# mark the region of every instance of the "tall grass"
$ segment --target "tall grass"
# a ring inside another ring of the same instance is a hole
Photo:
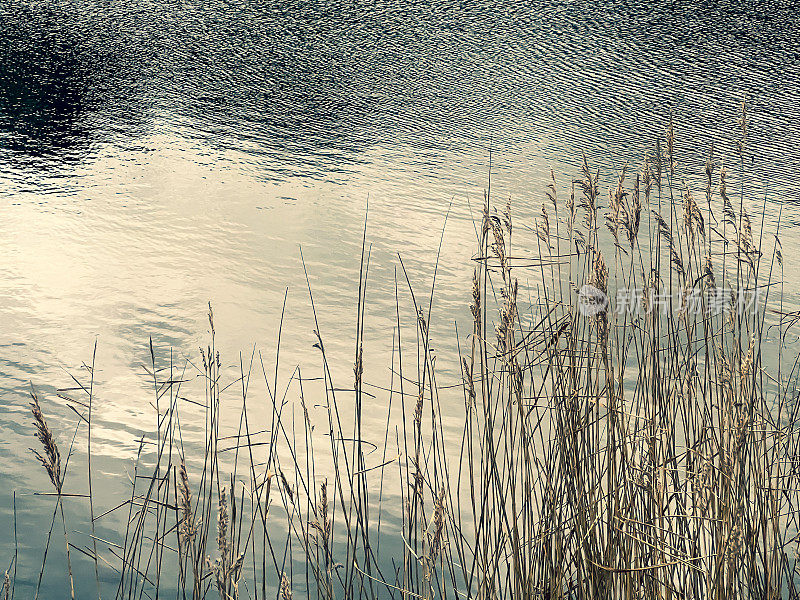
[[[460,406],[442,405],[430,330],[434,293],[414,290],[400,257],[396,281],[396,326],[392,335],[392,378],[386,424],[376,452],[371,451],[362,420],[374,401],[364,382],[363,336],[370,254],[365,231],[358,291],[352,381],[335,383],[321,327],[314,312],[314,337],[320,367],[317,377],[304,378],[298,366],[289,381],[279,381],[280,334],[272,373],[258,354],[240,362],[238,377],[227,384],[215,343],[215,322],[209,306],[210,342],[196,366],[205,384],[204,398],[184,399],[180,390],[194,364],[177,365],[151,348],[149,374],[157,420],[147,461],[143,438],[128,500],[101,515],[90,502],[91,547],[68,545],[94,564],[98,596],[119,598],[336,598],[797,598],[798,448],[797,356],[786,354],[785,336],[800,315],[782,308],[783,263],[778,230],[766,232],[764,208],[745,197],[746,117],[743,109],[737,141],[739,190],[729,190],[729,169],[710,152],[699,192],[684,182],[676,156],[673,125],[636,170],[625,165],[603,199],[599,174],[584,157],[579,176],[562,189],[553,175],[535,226],[514,224],[511,205],[495,206],[488,187],[478,221],[473,283],[464,295],[472,314],[471,331],[459,336]],[[37,454],[57,490],[58,510],[67,473],[35,396],[33,413],[44,454]],[[183,443],[181,413],[202,410],[204,449],[193,457]],[[88,382],[77,382],[69,403],[86,426],[90,445],[94,364]],[[258,373],[268,393],[268,426],[258,430],[249,388]],[[223,399],[237,389],[241,404],[235,436],[221,435]],[[128,512],[118,540],[99,540],[93,524],[117,511]],[[318,385],[324,420],[312,423],[306,392],[311,381]],[[411,332],[401,319],[401,298],[407,292],[417,320]],[[513,253],[525,235],[537,249],[535,261]],[[117,589],[101,586],[99,571],[113,571]],[[459,434],[445,423],[452,414],[464,415]],[[13,578],[6,577],[5,594],[13,597]]]

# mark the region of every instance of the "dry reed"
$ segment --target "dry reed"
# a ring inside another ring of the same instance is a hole
[[[484,197],[471,290],[463,306],[471,317],[468,343],[455,360],[461,375],[463,429],[457,436],[445,426],[439,397],[454,387],[439,384],[431,337],[432,296],[420,298],[400,260],[413,318],[401,323],[399,291],[382,462],[371,465],[362,421],[367,374],[363,335],[369,252],[364,232],[351,389],[336,386],[314,311],[314,346],[320,359],[320,398],[307,405],[298,368],[281,386],[278,373],[279,333],[274,373],[268,372],[260,355],[240,364],[241,411],[235,436],[220,436],[223,367],[214,343],[216,331],[209,306],[211,344],[200,351],[205,442],[192,483],[180,442],[181,377],[172,362],[160,364],[151,344],[151,376],[158,415],[154,458],[138,462],[130,496],[127,526],[117,546],[88,552],[119,569],[116,598],[155,597],[177,587],[178,597],[205,598],[215,589],[222,600],[241,597],[394,598],[771,598],[798,598],[800,512],[798,360],[785,356],[784,340],[799,314],[740,303],[740,294],[775,288],[784,267],[777,230],[771,250],[741,200],[737,211],[728,194],[728,169],[709,152],[701,178],[706,200],[701,208],[687,183],[675,187],[682,161],[671,116],[666,134],[632,177],[627,164],[613,179],[605,214],[600,214],[600,174],[583,155],[579,178],[569,183],[569,200],[562,204],[553,172],[530,242],[541,250],[534,266],[519,264],[511,249],[525,230],[507,202],[499,213],[492,204],[491,182]],[[60,496],[65,479],[57,446],[34,393],[31,407],[42,452],[34,452]],[[264,431],[253,431],[247,388],[255,366],[264,376],[270,421]],[[595,313],[583,314],[578,292],[588,283],[611,301]],[[396,531],[387,525],[384,482],[392,492]],[[746,154],[747,120],[744,110],[739,122],[738,155]],[[778,349],[768,349],[767,327],[778,330]],[[351,425],[339,397],[353,394]],[[322,440],[329,465],[314,450],[314,440]],[[733,293],[735,310],[715,311]],[[177,554],[177,572],[168,581],[165,574]],[[216,559],[208,548],[216,521]],[[292,390],[297,391],[298,422],[293,419]],[[534,281],[536,293],[529,296],[521,281]]]

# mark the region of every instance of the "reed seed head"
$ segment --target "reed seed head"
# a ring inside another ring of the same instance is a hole
[[[424,396],[424,392],[420,391],[418,395],[417,401],[415,405],[414,414],[414,423],[420,428],[423,414]]]
[[[511,199],[509,198],[506,204],[505,208],[503,212],[503,222],[509,237],[511,236],[513,227],[511,213]]]
[[[281,600],[292,600],[292,594],[291,583],[284,572],[282,575],[280,586],[280,594]]]
[[[182,458],[178,473],[178,501],[181,519],[178,531],[179,539],[179,543],[186,546],[191,543],[196,532],[192,508],[191,492],[184,458]]]
[[[43,448],[43,454],[35,450],[31,449],[33,453],[40,462],[46,471],[57,492],[61,492],[63,481],[61,467],[61,459],[57,444],[53,435],[47,424],[40,407],[38,396],[34,388],[32,387],[30,394],[32,400],[30,404],[31,411],[34,418],[34,424],[36,428],[36,436]]]
[[[472,286],[472,302],[470,306],[477,334],[480,335],[481,329],[481,295],[480,282],[477,269],[475,269],[473,273]]]
[[[354,385],[356,390],[360,389],[362,380],[363,372],[363,345],[359,344],[358,354],[354,363]],[[306,414],[307,417],[307,411]]]
[[[294,493],[291,486],[282,470],[283,469],[279,469],[278,474],[279,474],[279,478],[286,494],[288,496],[290,504],[294,504]]]
[[[220,557],[226,557],[228,554],[228,532],[229,518],[227,496],[227,489],[223,486],[220,491],[218,506],[218,531],[217,540]]]

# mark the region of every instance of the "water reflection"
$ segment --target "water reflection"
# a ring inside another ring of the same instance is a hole
[[[54,155],[64,160],[85,152],[89,145],[90,134],[82,120],[91,106],[90,90],[93,71],[76,38],[65,23],[61,22],[58,15],[50,11],[35,13],[28,7],[22,7],[13,15],[4,15],[4,34],[0,38],[0,127],[4,146],[13,152],[37,158]]]
[[[598,6],[584,2],[556,3],[534,10],[521,6],[498,8],[483,4],[374,3],[368,6],[343,2],[286,3],[277,8],[246,1],[147,2],[134,5],[93,1],[83,3],[10,1],[1,10],[5,26],[0,34],[3,146],[17,157],[55,155],[70,161],[91,151],[93,142],[129,146],[150,130],[178,130],[183,136],[219,150],[245,151],[262,178],[302,176],[324,179],[357,169],[365,148],[401,143],[438,152],[484,152],[490,135],[498,146],[517,147],[520,138],[539,141],[551,159],[566,149],[605,147],[610,163],[641,149],[642,128],[651,140],[671,107],[680,121],[692,122],[691,143],[727,136],[735,117],[736,100],[747,95],[753,104],[755,151],[765,157],[775,133],[791,127],[791,107],[798,97],[797,40],[791,5],[723,3],[643,6],[617,2]],[[784,153],[798,151],[797,142],[784,138]]]

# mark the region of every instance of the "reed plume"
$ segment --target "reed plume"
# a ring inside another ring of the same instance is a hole
[[[281,600],[292,600],[292,594],[291,583],[284,572],[281,577],[280,588],[280,596]]]
[[[181,545],[187,546],[192,543],[196,530],[192,506],[192,499],[188,476],[184,459],[182,457],[178,472],[178,501],[180,517],[179,532],[179,541]]]
[[[30,396],[32,400],[30,404],[31,411],[34,418],[34,423],[36,430],[36,436],[40,443],[43,449],[43,454],[34,449],[30,449],[44,468],[57,492],[61,493],[63,481],[61,467],[61,457],[57,444],[53,435],[47,424],[40,407],[38,396],[35,390],[31,389]]]

